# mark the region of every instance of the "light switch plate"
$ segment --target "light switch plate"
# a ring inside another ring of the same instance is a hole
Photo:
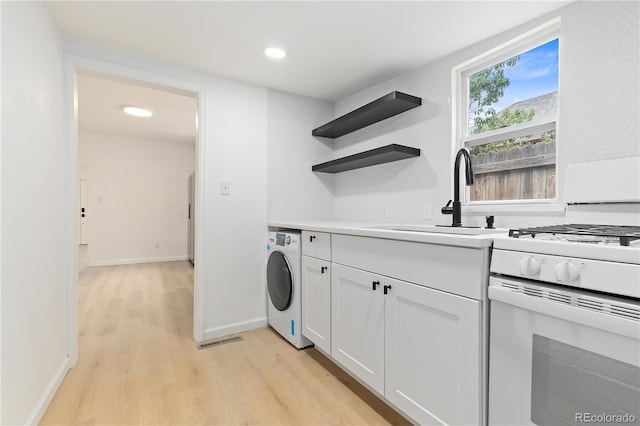
[[[221,181],[221,195],[230,195],[230,181]]]
[[[423,219],[426,220],[432,220],[432,204],[430,203],[424,203],[423,212]]]

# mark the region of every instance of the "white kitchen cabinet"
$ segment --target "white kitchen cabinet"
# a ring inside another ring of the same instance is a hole
[[[481,365],[478,357],[481,332],[481,315],[480,302],[342,265],[333,264],[332,281],[332,357],[351,373],[420,424],[478,424],[481,414]]]
[[[484,424],[483,379],[485,374],[483,348],[482,270],[486,265],[484,252],[472,249],[341,235],[332,235],[332,357],[353,375],[379,393],[390,403],[419,424]],[[373,282],[379,283],[374,291]]]
[[[322,232],[302,231],[302,334],[314,343],[316,347],[328,354],[331,353],[331,259],[331,234]]]
[[[384,395],[384,359],[385,355],[384,340],[384,321],[385,317],[382,279],[379,275],[337,264],[332,264],[332,335],[332,345],[331,356],[345,368],[381,395]]]
[[[383,284],[392,286],[385,297],[385,398],[420,424],[479,424],[481,417],[481,362],[479,357],[481,344],[481,307],[478,301],[402,281],[386,278]]]
[[[331,349],[331,265],[328,261],[307,256],[302,256],[302,331],[303,335],[314,343],[316,347],[329,354]]]
[[[491,243],[458,244],[459,237],[449,243],[441,238],[433,242],[419,241],[365,235],[356,227],[354,233],[302,231],[302,309],[303,335],[347,372],[416,424],[471,424],[486,425],[487,325],[486,292]]]

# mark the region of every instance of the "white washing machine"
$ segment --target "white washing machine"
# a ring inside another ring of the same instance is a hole
[[[266,272],[268,295],[268,322],[270,326],[297,348],[303,348],[313,344],[302,335],[302,318],[301,307],[302,303],[301,290],[301,236],[299,232],[292,231],[280,232],[269,232],[269,237],[267,249],[268,255]]]

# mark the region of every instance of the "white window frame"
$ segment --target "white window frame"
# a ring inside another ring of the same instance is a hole
[[[559,140],[559,123],[558,116],[540,120],[534,120],[505,128],[487,131],[477,134],[468,135],[468,76],[555,39],[561,39],[560,17],[558,17],[488,51],[452,68],[452,159],[459,149],[467,145],[474,146],[519,136],[530,134],[532,130],[555,128],[556,132],[556,140]],[[564,207],[559,205],[558,178],[556,184],[555,198],[551,199],[503,200],[486,200],[470,201],[469,190],[465,190],[465,211],[482,213],[489,210],[493,212],[526,210],[539,212],[541,211],[558,212],[564,211]],[[558,176],[558,145],[556,145],[556,173]],[[560,86],[557,94],[560,98]]]

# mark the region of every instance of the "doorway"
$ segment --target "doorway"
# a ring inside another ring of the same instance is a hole
[[[85,176],[80,175],[80,200],[87,195],[87,205],[80,207],[80,242],[87,244],[90,266],[102,266],[184,260],[188,258],[189,223],[189,177],[195,173],[195,153],[197,104],[194,95],[168,91],[163,87],[144,86],[135,81],[78,73],[78,169],[85,169]],[[132,108],[138,108],[133,115],[126,113]],[[144,110],[149,115],[135,115]]]
[[[194,126],[198,123],[193,140],[192,170],[186,176],[182,185],[185,198],[184,208],[179,212],[185,219],[186,227],[187,209],[188,175],[195,172],[198,177],[196,184],[195,199],[201,199],[204,188],[204,173],[197,173],[201,167],[204,135],[204,121],[200,116],[204,108],[204,89],[194,84],[165,76],[119,66],[87,58],[69,56],[66,72],[67,113],[69,118],[70,162],[77,165],[84,148],[79,142],[85,129],[81,117],[83,104],[79,101],[79,81],[85,77],[104,79],[115,83],[135,85],[142,89],[150,89],[168,94],[190,97],[196,107],[196,112],[190,117]],[[93,232],[101,225],[95,223],[96,218],[92,211],[92,202],[108,204],[104,195],[97,194],[100,182],[92,180],[91,164],[87,161],[85,166],[88,170],[84,184],[80,180],[79,166],[72,168],[69,178],[75,189],[70,191],[70,199],[78,200],[71,203],[79,205],[86,189],[87,203],[82,212],[82,207],[73,210],[73,220],[77,225],[72,227],[78,233],[73,239],[74,262],[70,274],[72,278],[68,289],[69,311],[69,355],[72,366],[77,361],[78,347],[78,265],[76,255],[79,241],[86,242],[90,250]],[[197,341],[203,340],[203,314],[201,306],[203,302],[199,294],[198,277],[198,264],[196,259],[193,281],[193,325],[192,337]],[[162,249],[164,245],[163,241],[154,241],[150,248],[154,250]],[[198,239],[196,230],[195,259],[199,257],[201,243]],[[187,250],[188,228],[185,229],[184,260],[188,255]],[[99,121],[106,122],[104,115],[98,115]],[[200,211],[205,203],[195,203]],[[119,171],[113,171],[113,175],[118,175]],[[81,222],[83,212],[85,224]],[[120,104],[111,104],[120,108]],[[129,260],[146,260],[142,258]],[[92,256],[95,264],[96,256]]]

